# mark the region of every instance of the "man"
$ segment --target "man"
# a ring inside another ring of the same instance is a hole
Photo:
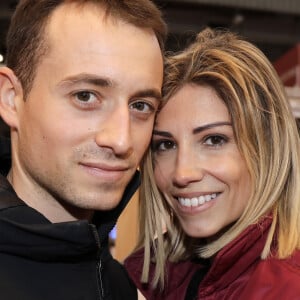
[[[0,68],[0,115],[10,128],[11,140],[12,165],[6,177],[0,176],[0,298],[12,300],[19,299],[121,299],[136,299],[136,292],[122,266],[110,256],[107,243],[109,233],[121,212],[139,184],[139,176],[136,169],[150,141],[155,114],[160,103],[163,67],[162,48],[166,30],[158,9],[149,0],[21,0],[15,11],[7,38],[8,46],[7,67]]]

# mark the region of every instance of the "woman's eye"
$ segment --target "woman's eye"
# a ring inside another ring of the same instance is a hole
[[[76,92],[74,95],[77,100],[81,102],[93,102],[97,99],[96,95],[92,92],[88,91],[79,91],[81,92]]]
[[[156,152],[161,152],[173,149],[177,148],[176,147],[175,143],[172,141],[166,140],[168,141],[153,141],[151,146],[153,151]]]
[[[204,143],[205,144],[211,146],[220,146],[227,142],[227,138],[223,136],[217,135],[213,135],[215,136],[210,136],[205,138]]]
[[[153,106],[146,102],[140,101],[136,101],[138,102],[134,102],[130,104],[130,108],[139,112],[145,113],[149,113],[154,111],[156,109]]]

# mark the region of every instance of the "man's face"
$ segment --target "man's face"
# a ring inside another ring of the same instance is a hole
[[[20,191],[27,189],[33,198],[49,206],[56,205],[56,199],[76,210],[109,210],[119,203],[125,188],[135,172],[150,140],[155,113],[159,103],[163,65],[161,52],[154,34],[149,30],[140,29],[128,24],[110,18],[103,20],[103,14],[93,6],[77,7],[69,4],[59,7],[53,14],[46,30],[46,40],[49,45],[49,51],[38,65],[33,87],[21,108],[19,117],[17,162],[22,177]]]

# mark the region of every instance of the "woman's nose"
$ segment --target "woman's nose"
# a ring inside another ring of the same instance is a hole
[[[188,150],[188,151],[179,150],[176,161],[173,176],[173,181],[174,185],[181,187],[187,186],[190,183],[202,180],[202,179],[204,175],[203,168],[201,167],[201,163],[193,151]]]

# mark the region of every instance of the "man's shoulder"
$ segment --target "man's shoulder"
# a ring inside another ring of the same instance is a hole
[[[111,295],[113,299],[133,299],[131,300],[137,299],[137,290],[124,267],[120,262],[111,257],[109,257],[104,263],[103,269],[104,273],[106,289]]]
[[[1,224],[0,228],[0,232],[5,230],[4,227],[7,226],[11,227],[16,226],[18,224],[44,223],[44,217],[39,213],[35,210],[27,205],[23,200],[18,197],[14,190],[10,185],[7,180],[0,174],[0,220]]]
[[[9,214],[16,208],[25,206],[25,203],[17,197],[12,197],[9,192],[1,192],[0,195],[0,216],[3,216]]]
[[[9,208],[11,208],[19,206],[23,206],[26,204],[17,196],[12,187],[4,176],[0,175],[0,213]]]
[[[21,206],[25,206],[25,204],[22,200],[17,197],[16,197],[11,193],[8,191],[1,191],[0,194],[0,214],[6,210],[6,209],[13,208]]]
[[[0,135],[0,173],[6,175],[8,172],[11,166],[11,151],[10,138]]]

